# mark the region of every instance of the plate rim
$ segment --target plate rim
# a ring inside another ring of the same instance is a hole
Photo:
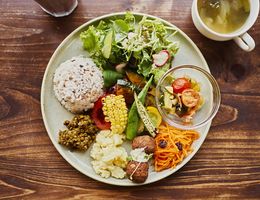
[[[131,182],[127,183],[116,183],[118,182],[113,183],[107,179],[89,174],[86,174],[84,170],[80,166],[76,164],[70,159],[68,158],[59,146],[59,145],[54,139],[52,135],[48,124],[44,106],[45,106],[44,96],[45,96],[44,90],[46,83],[47,76],[48,72],[51,67],[51,64],[59,52],[62,47],[81,29],[103,19],[125,15],[127,11],[123,12],[116,12],[103,15],[94,18],[84,23],[78,27],[67,36],[58,46],[55,50],[50,59],[45,70],[41,86],[41,94],[40,98],[41,110],[43,120],[45,128],[51,141],[55,148],[62,157],[66,161],[74,168],[86,176],[100,182],[105,183],[110,185],[123,186],[137,186],[150,184],[161,180],[175,173],[190,161],[201,147],[207,136],[211,125],[211,120],[204,126],[205,130],[205,133],[198,145],[200,147],[190,153],[190,158],[183,161],[170,171],[166,174],[157,179],[139,184]],[[168,26],[173,27],[184,37],[195,50],[198,54],[206,70],[210,73],[210,70],[206,61],[203,55],[199,49],[193,41],[179,28],[173,24],[159,17],[152,15],[144,13],[138,12],[130,12],[136,16],[146,16],[154,19],[158,19]]]

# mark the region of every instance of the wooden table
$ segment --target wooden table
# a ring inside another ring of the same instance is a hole
[[[38,5],[31,0],[0,0],[0,140],[0,199],[63,199],[67,198],[82,199],[204,199],[260,199],[260,94],[259,90],[260,80],[260,18],[249,32],[255,40],[257,45],[254,51],[247,53],[239,49],[234,42],[217,42],[206,39],[195,28],[192,22],[190,13],[192,0],[142,0],[138,1],[132,0],[81,0],[78,7],[72,15],[62,18],[53,18],[42,11]],[[222,103],[218,114],[202,147],[192,160],[178,172],[163,180],[146,186],[136,187],[119,187],[107,185],[93,180],[82,174],[69,165],[59,154],[51,143],[43,124],[40,108],[40,91],[42,79],[46,66],[52,54],[61,41],[78,26],[89,20],[101,15],[126,10],[148,13],[160,17],[173,23],[183,30],[200,48],[220,86],[222,94]]]

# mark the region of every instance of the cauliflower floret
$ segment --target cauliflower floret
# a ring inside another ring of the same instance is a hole
[[[121,167],[115,166],[109,171],[111,171],[111,175],[116,178],[124,178],[126,174],[126,173]]]
[[[90,156],[95,160],[91,162],[94,169],[96,173],[105,178],[112,176],[116,178],[124,178],[125,174],[126,174],[124,170],[122,170],[126,167],[127,163],[127,154],[126,150],[122,147],[120,146],[125,138],[126,137],[121,134],[115,134],[110,131],[106,130],[105,131],[101,131],[97,135],[96,140],[90,153]]]
[[[100,131],[99,135],[98,133],[96,137],[96,141],[100,146],[105,147],[109,145],[113,145],[113,140],[111,136],[112,136],[110,131],[108,130],[103,130],[105,131]]]
[[[103,154],[103,153],[102,149],[101,149],[99,144],[95,143],[94,143],[91,151],[90,154],[91,157],[97,160],[100,160],[102,158]]]
[[[123,140],[125,139],[125,136],[121,134],[120,135],[118,134],[113,134],[112,138],[115,146],[119,146],[119,145],[123,144]]]
[[[111,174],[109,170],[108,171],[107,166],[105,162],[99,161],[92,161],[91,163],[95,172],[101,176],[105,178],[109,178]]]

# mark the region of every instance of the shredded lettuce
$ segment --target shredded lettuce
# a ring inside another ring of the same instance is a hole
[[[99,67],[105,69],[120,63],[126,63],[131,66],[137,68],[137,72],[147,78],[151,74],[155,74],[155,77],[159,77],[170,67],[172,60],[179,49],[178,42],[173,42],[172,38],[176,32],[173,28],[165,25],[159,20],[155,20],[144,16],[139,23],[136,23],[136,19],[132,13],[128,12],[123,19],[119,19],[107,21],[102,21],[96,26],[91,26],[80,34],[84,49],[89,52],[90,56]],[[156,68],[153,63],[152,55],[161,51],[162,50],[166,50],[170,53],[170,58],[162,68]]]

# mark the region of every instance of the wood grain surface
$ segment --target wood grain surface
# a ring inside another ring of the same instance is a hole
[[[260,51],[260,17],[249,32],[256,42],[256,49],[249,53],[240,50],[233,41],[225,42],[215,42],[204,37],[195,29],[190,15],[192,0],[94,0],[81,0],[77,9],[70,16],[62,18],[54,18],[44,13],[38,5],[32,0],[0,0],[0,163],[0,199],[163,199],[260,199]],[[126,188],[107,185],[93,180],[82,174],[69,165],[59,154],[51,143],[43,124],[40,108],[40,88],[44,72],[51,55],[62,40],[77,27],[87,21],[101,15],[125,10],[129,10],[151,14],[167,20],[181,28],[200,48],[220,86],[222,95],[222,102],[219,112],[214,121],[207,138],[199,151],[189,163],[176,173],[161,181],[146,186]]]

